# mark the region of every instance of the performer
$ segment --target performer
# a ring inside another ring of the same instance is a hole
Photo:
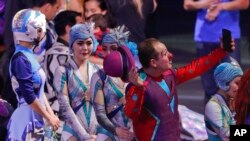
[[[131,140],[134,136],[132,131],[132,124],[130,120],[125,116],[124,112],[123,107],[125,103],[125,89],[126,83],[118,77],[113,77],[106,75],[102,68],[92,76],[91,85],[91,94],[93,98],[93,102],[96,115],[98,121],[101,126],[97,131],[98,131],[97,137],[97,141],[110,140],[114,141],[125,140]],[[114,51],[117,51],[118,49],[122,49],[125,47],[120,47],[126,45],[127,39],[128,41],[129,32],[124,32],[124,27],[118,27],[113,29],[107,34],[103,37],[102,42],[102,46],[104,53],[104,57]],[[125,48],[129,50],[126,46]]]
[[[216,49],[210,54],[193,61],[189,65],[176,69],[172,69],[172,63],[173,55],[169,52],[164,44],[155,38],[149,38],[140,43],[138,50],[139,59],[143,67],[137,74],[134,68],[129,74],[128,79],[131,82],[126,89],[126,98],[125,111],[126,115],[132,119],[135,133],[138,140],[148,141],[151,140],[163,140],[176,141],[180,140],[180,133],[178,108],[178,100],[176,86],[201,74],[219,62],[228,53],[221,48]],[[232,48],[234,50],[234,42],[231,42]]]
[[[87,23],[83,24],[77,24],[71,27],[69,41],[70,50],[73,54],[73,56],[66,65],[57,67],[55,71],[54,80],[53,82],[57,96],[62,116],[64,118],[65,122],[61,136],[61,140],[94,140],[95,138],[97,122],[95,114],[92,103],[90,99],[90,80],[94,72],[95,72],[99,69],[97,65],[92,64],[89,60],[91,53],[95,51],[98,44],[96,39],[93,34],[94,24],[92,23]]]
[[[215,95],[209,100],[205,107],[205,122],[208,135],[208,139],[212,141],[221,140],[225,141],[229,140],[230,132],[230,125],[235,125],[236,123],[235,119],[234,118],[235,115],[234,102],[235,97],[237,97],[237,93],[239,89],[239,85],[243,72],[239,65],[235,60],[231,63],[224,62],[217,66],[214,72],[214,76],[217,86],[218,84],[219,89]]]
[[[48,102],[44,93],[45,78],[45,74],[43,70],[37,60],[36,60],[32,50],[33,47],[38,44],[45,35],[46,29],[46,23],[45,16],[41,13],[37,11],[29,9],[25,9],[16,13],[13,19],[12,26],[13,35],[15,40],[15,51],[11,59],[10,64],[9,72],[11,77],[12,87],[16,95],[18,102],[18,106],[12,115],[7,126],[8,132],[7,140],[43,140],[43,129],[44,123],[43,119],[44,117],[47,121],[53,128],[55,130],[59,127],[60,121],[54,114]]]

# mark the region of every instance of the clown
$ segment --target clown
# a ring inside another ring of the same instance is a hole
[[[126,94],[126,103],[124,107],[124,110],[127,116],[132,119],[133,123],[134,131],[138,140],[149,141],[156,141],[161,140],[176,141],[180,140],[180,131],[179,122],[180,124],[178,109],[178,100],[176,86],[201,74],[219,62],[222,58],[226,56],[227,52],[221,48],[214,50],[213,53],[193,61],[189,65],[176,69],[172,69],[172,62],[173,56],[162,42],[154,38],[149,38],[140,43],[138,50],[138,56],[143,67],[138,72],[138,74],[134,68],[129,74],[129,81],[133,83],[128,84]],[[232,41],[232,49],[235,47]]]

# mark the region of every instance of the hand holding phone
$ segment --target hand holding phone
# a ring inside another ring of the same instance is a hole
[[[227,29],[222,29],[222,39],[224,51],[225,50],[229,52],[232,52],[233,51],[232,48],[231,44],[232,40],[231,31]]]

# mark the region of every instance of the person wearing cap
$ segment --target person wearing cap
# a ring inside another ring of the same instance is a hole
[[[208,135],[208,139],[212,141],[223,140],[229,140],[230,132],[230,125],[235,125],[236,123],[235,119],[234,118],[235,113],[234,104],[234,99],[236,96],[239,89],[239,85],[243,72],[239,65],[234,62],[233,63],[229,63],[225,62],[227,63],[222,63],[216,67],[215,71],[214,72],[214,76],[217,86],[218,84],[219,89],[215,95],[209,100],[205,107],[205,123]]]
[[[108,66],[111,64],[107,64],[106,65],[104,61],[104,68],[95,73],[92,77],[91,82],[91,93],[93,101],[94,107],[98,122],[100,126],[97,131],[97,141],[110,140],[116,141],[123,140],[132,140],[134,136],[132,129],[132,122],[125,116],[124,112],[123,107],[125,103],[125,91],[126,81],[118,77],[112,77],[106,74],[106,72],[115,69],[119,69],[120,67],[113,68]],[[125,46],[128,36],[128,32],[124,32],[124,27],[116,27],[104,36],[102,40],[102,46],[104,53],[104,59],[108,54],[116,53],[116,58],[110,58],[112,61],[112,63],[116,63],[116,61],[121,59],[119,54],[117,54],[117,51],[128,51],[129,53],[129,48]]]
[[[235,108],[236,116],[235,114],[236,124],[239,125],[245,124],[250,125],[250,115],[249,111],[250,101],[250,68],[248,68],[244,73],[239,84],[239,87],[237,97],[233,98],[235,99]]]
[[[91,63],[89,60],[91,53],[95,51],[98,43],[93,33],[94,25],[95,24],[87,22],[83,24],[77,24],[71,27],[69,35],[69,42],[70,52],[74,54],[69,60],[69,62],[63,66],[58,66],[55,71],[54,79],[53,83],[59,104],[61,116],[62,116],[65,122],[61,136],[61,140],[95,140],[96,136],[96,130],[97,122],[96,117],[90,97],[90,80],[94,72],[95,72],[100,68],[96,65]]]
[[[8,123],[7,127],[8,131],[7,140],[15,140],[19,141],[28,140],[43,140],[44,122],[43,118],[48,122],[55,131],[60,125],[60,121],[54,114],[50,106],[44,93],[44,89],[45,81],[46,76],[38,61],[36,60],[32,50],[34,46],[38,44],[45,35],[46,29],[46,21],[44,15],[38,11],[33,10],[29,9],[24,9],[17,12],[14,17],[12,23],[12,30],[14,38],[15,44],[15,51],[11,59],[9,68],[9,72],[11,80],[12,87],[16,95],[18,102],[18,106],[13,113]]]
[[[120,61],[121,66],[126,66],[128,73],[122,76],[126,78],[131,82],[126,88],[126,103],[124,107],[125,114],[132,119],[134,132],[138,140],[149,141],[156,141],[161,140],[176,141],[180,140],[180,129],[179,125],[180,121],[178,111],[178,97],[176,89],[176,86],[201,74],[218,63],[228,53],[222,47],[214,50],[211,54],[202,57],[192,61],[191,63],[185,66],[175,69],[172,68],[172,64],[173,56],[162,42],[154,38],[149,38],[140,43],[138,47],[138,56],[143,68],[137,72],[133,67],[124,65],[122,62],[128,62],[133,63],[128,59],[132,57],[126,57],[124,61]],[[234,49],[234,43],[232,40],[230,49]],[[114,68],[113,64],[112,68]]]

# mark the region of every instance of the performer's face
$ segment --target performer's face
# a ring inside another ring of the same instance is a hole
[[[156,59],[155,60],[156,68],[158,68],[162,71],[164,72],[169,69],[172,68],[172,60],[173,56],[172,53],[170,53],[167,49],[167,48],[164,44],[160,43],[157,43],[156,47],[155,45],[155,49],[158,55]]]
[[[93,44],[93,42],[91,38],[88,38],[84,40],[82,39],[77,39],[73,44],[73,51],[74,55],[77,59],[84,60],[88,59],[92,52]]]
[[[117,51],[118,47],[117,43],[104,43],[103,45],[102,43],[102,48],[105,53],[104,56],[108,55],[109,54],[113,51]]]

